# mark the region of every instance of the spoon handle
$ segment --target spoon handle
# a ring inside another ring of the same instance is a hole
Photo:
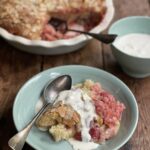
[[[48,103],[49,104],[45,104],[41,109],[29,123],[19,132],[15,135],[8,141],[8,145],[14,150],[22,150],[23,147],[25,143],[27,137],[32,127],[37,119],[45,110],[47,108],[51,105]]]
[[[116,39],[117,35],[115,34],[98,34],[87,32],[76,30],[68,29],[68,31],[76,32],[88,35],[106,44],[110,44],[111,43]]]

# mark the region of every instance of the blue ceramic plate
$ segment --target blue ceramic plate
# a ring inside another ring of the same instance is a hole
[[[25,83],[25,84],[21,89],[17,95],[14,103],[13,110],[13,116],[15,125],[17,130],[21,130],[33,117],[35,114],[35,106],[41,95],[43,89],[45,85],[48,81],[53,79],[60,75],[67,74],[71,75],[74,83],[82,82],[86,79],[91,79],[97,81],[101,83],[104,89],[105,89],[111,93],[118,99],[125,104],[126,108],[123,114],[120,129],[117,135],[113,138],[102,145],[97,149],[102,150],[114,150],[118,149],[126,143],[132,135],[137,125],[138,119],[138,109],[136,101],[133,95],[127,86],[121,81],[114,76],[106,72],[99,69],[94,68],[85,66],[80,66],[72,65],[70,66],[64,66],[50,69],[38,74]],[[52,140],[47,132],[40,131],[34,126],[31,131],[27,139],[27,143],[37,150],[61,150],[63,147],[63,150],[72,150],[72,147],[66,141],[58,142],[57,143]]]

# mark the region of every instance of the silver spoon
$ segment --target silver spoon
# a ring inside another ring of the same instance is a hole
[[[66,21],[56,18],[51,18],[50,22],[49,20],[49,24],[50,24],[57,30],[62,32],[63,33],[68,32],[66,31],[70,31],[80,33],[91,36],[92,37],[106,44],[110,44],[111,43],[115,40],[118,35],[114,34],[99,34],[88,32],[77,30],[69,29]]]
[[[45,87],[43,93],[44,98],[46,103],[36,115],[29,124],[25,126],[22,130],[15,135],[8,141],[8,145],[14,150],[21,150],[23,147],[25,143],[27,137],[30,131],[38,117],[41,116],[41,115],[46,109],[54,104],[56,98],[60,92],[64,90],[68,90],[70,89],[72,84],[72,80],[70,76],[68,75],[64,75],[57,78],[51,82],[48,83]]]

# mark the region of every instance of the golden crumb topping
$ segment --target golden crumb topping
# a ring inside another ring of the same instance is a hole
[[[58,124],[63,124],[70,128],[79,123],[80,122],[80,118],[79,114],[72,109],[72,107],[65,105],[59,105],[57,106],[56,106],[52,108],[50,108],[37,120],[36,125],[41,128],[47,128],[52,127],[50,126],[60,123]]]
[[[39,5],[32,0],[0,0],[0,26],[4,28],[10,32],[17,35],[21,35],[27,38],[34,39],[40,39],[40,36],[39,36],[41,33],[43,28],[43,24],[44,24],[47,17],[46,9],[43,8],[45,7],[39,7]]]

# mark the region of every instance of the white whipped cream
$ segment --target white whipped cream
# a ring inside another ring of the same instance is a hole
[[[72,106],[75,111],[80,115],[81,121],[81,133],[82,141],[87,142],[89,142],[91,139],[91,137],[89,133],[90,127],[90,122],[94,119],[92,118],[96,118],[95,107],[90,97],[80,89],[74,89],[70,90],[61,92],[56,100],[56,102],[62,101],[65,104]]]
[[[74,150],[93,150],[97,148],[98,148],[99,144],[97,144],[93,142],[85,142],[81,141],[83,142],[72,139],[69,139],[69,142],[72,146]]]
[[[116,39],[114,43],[112,44],[121,51],[127,54],[138,57],[145,58],[150,58],[150,35],[146,34],[134,33],[130,34],[128,34],[120,37]]]
[[[80,115],[81,121],[81,133],[82,141],[83,142],[72,139],[71,139],[68,141],[72,146],[74,150],[92,150],[97,148],[98,146],[99,145],[93,142],[90,142],[91,138],[91,135],[89,134],[90,126],[90,122],[94,119],[92,118],[96,118],[95,107],[93,103],[91,98],[85,93],[80,89],[71,89],[73,90],[64,91],[60,93],[56,101],[63,101],[64,104],[67,104],[73,107],[74,110]]]

